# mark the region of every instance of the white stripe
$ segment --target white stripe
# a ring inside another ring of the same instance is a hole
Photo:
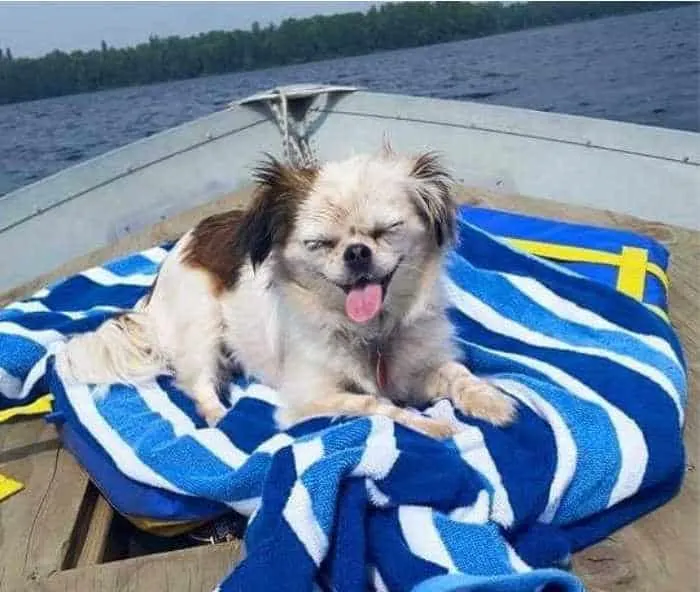
[[[490,381],[526,405],[535,413],[546,421],[552,430],[556,447],[556,465],[550,488],[547,506],[539,517],[541,521],[548,523],[552,521],[567,490],[575,474],[578,455],[576,444],[572,435],[565,422],[554,407],[538,394],[526,386],[516,381],[504,379],[491,379]]]
[[[22,385],[22,381],[0,367],[0,393],[9,398],[18,399],[21,397]]]
[[[377,507],[387,507],[391,501],[390,497],[385,494],[378,488],[374,481],[368,478],[369,479],[365,479],[365,485],[368,496],[371,504]]]
[[[399,456],[394,433],[394,423],[388,418],[380,416],[373,416],[370,418],[371,424],[371,430],[366,440],[362,456],[356,467],[352,471],[352,476],[365,476],[377,480],[384,479],[390,472]]]
[[[318,566],[324,557],[328,546],[328,538],[321,528],[314,514],[310,496],[302,482],[298,481],[294,484],[282,513],[285,519],[314,562]]]
[[[442,540],[433,520],[433,512],[431,508],[422,506],[401,505],[398,512],[400,525],[405,542],[413,554],[425,560],[436,564],[444,568],[450,573],[457,573],[458,570]]]
[[[228,502],[227,505],[240,514],[245,516],[252,517],[259,508],[261,503],[261,497],[250,498]]]
[[[280,406],[280,396],[278,391],[259,383],[254,383],[243,389],[240,396],[252,398],[269,404],[273,406]]]
[[[65,339],[64,335],[57,331],[49,329],[43,330],[35,330],[27,329],[17,323],[8,321],[0,322],[0,333],[22,337],[42,345],[46,345],[56,341]]]
[[[98,267],[86,270],[79,275],[84,277],[102,286],[108,287],[117,286],[133,286],[150,287],[154,282],[157,273],[147,274],[133,274],[126,276],[120,276],[104,268]]]
[[[155,381],[139,385],[138,391],[139,395],[150,409],[172,425],[176,437],[190,436],[203,447],[225,464],[234,469],[240,468],[248,458],[248,455],[236,447],[220,430],[213,428],[198,429],[190,417],[169,399],[167,395]]]
[[[256,448],[255,453],[265,453],[271,455],[275,454],[279,450],[293,443],[294,439],[286,433],[279,432],[264,442]]]
[[[575,396],[598,406],[606,412],[612,424],[620,448],[621,464],[617,481],[610,496],[608,507],[636,493],[641,485],[648,461],[648,449],[642,432],[635,422],[597,393],[573,377],[558,368],[539,360],[518,354],[481,348],[485,351],[514,360],[543,374]]]
[[[462,290],[454,282],[448,281],[448,289],[452,302],[465,314],[489,330],[534,346],[564,350],[594,356],[611,360],[655,382],[671,399],[675,404],[681,425],[683,421],[684,413],[680,395],[670,380],[656,368],[642,362],[631,357],[600,348],[575,346],[531,330],[518,322],[505,317],[482,301],[470,294]]]
[[[9,304],[4,308],[7,310],[14,310],[25,313],[42,312],[55,312],[44,305],[40,302],[36,301],[20,301]]]
[[[496,465],[486,445],[481,431],[476,427],[464,424],[462,430],[454,436],[454,441],[464,461],[484,476],[490,484],[493,490],[491,517],[494,521],[507,528],[513,525],[514,515],[508,494]]]
[[[39,380],[45,375],[47,362],[50,355],[47,353],[31,368],[24,380],[21,390],[17,398],[22,399],[26,398]]]
[[[49,288],[45,287],[35,292],[31,297],[31,298],[36,299],[42,299],[49,295],[51,293],[50,292]]]
[[[320,438],[315,438],[310,440],[297,442],[292,447],[293,456],[297,475],[299,477],[311,466],[323,457],[324,451],[323,443]]]
[[[477,524],[481,525],[485,524],[489,521],[490,513],[490,499],[487,490],[480,490],[476,500],[469,506],[465,506],[454,509],[449,513],[449,517],[455,521],[466,524]]]
[[[155,247],[143,251],[139,253],[139,254],[153,262],[159,264],[165,259],[169,252],[160,247]]]
[[[64,386],[67,398],[74,409],[80,422],[102,446],[122,473],[137,481],[166,489],[180,494],[191,495],[172,484],[141,461],[132,449],[97,411],[92,393],[87,386],[79,383],[73,383],[67,386],[64,381]]]
[[[503,274],[506,279],[518,289],[551,313],[561,318],[596,329],[619,332],[634,338],[667,357],[682,369],[682,365],[675,352],[665,340],[653,335],[636,333],[617,325],[593,312],[561,297],[533,278],[518,276],[510,274]]]
[[[387,586],[383,580],[379,571],[377,567],[373,565],[370,569],[371,578],[374,592],[390,592]]]
[[[231,383],[229,387],[229,403],[234,407],[242,398],[248,398],[260,401],[279,408],[281,402],[279,393],[275,390],[259,383],[253,383],[244,388],[240,387],[235,383]]]
[[[46,312],[58,314],[68,317],[73,320],[85,318],[96,312],[118,312],[124,309],[114,306],[96,306],[79,311],[68,311],[53,309],[49,308],[40,302],[36,301],[24,301],[22,302],[16,302],[11,304],[6,307],[7,310],[13,310],[25,313],[39,313]]]
[[[510,545],[505,541],[506,548],[509,561],[514,570],[518,573],[524,573],[532,571],[532,568],[522,560],[522,559]]]

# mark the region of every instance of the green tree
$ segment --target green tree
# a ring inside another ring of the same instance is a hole
[[[0,104],[130,85],[137,85],[323,59],[465,39],[526,28],[669,7],[682,3],[640,2],[535,2],[531,3],[431,2],[408,2],[404,3],[383,3],[366,11],[298,19],[288,19],[276,26],[270,24],[264,28],[256,21],[249,31],[215,31],[186,38],[151,36],[147,42],[128,48],[111,48],[102,40],[99,50],[66,52],[55,51],[37,59],[13,58],[11,50],[0,51]]]

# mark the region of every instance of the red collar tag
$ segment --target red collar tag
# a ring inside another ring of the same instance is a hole
[[[381,391],[385,390],[387,385],[387,373],[386,362],[380,351],[377,351],[376,374],[376,381],[378,386]]]

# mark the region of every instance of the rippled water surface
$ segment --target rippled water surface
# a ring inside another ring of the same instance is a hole
[[[370,90],[472,101],[604,118],[700,132],[699,69],[699,14],[697,5],[668,10],[532,30],[460,42],[266,70],[50,99],[0,107],[0,195],[81,161],[224,107],[230,101],[276,85],[304,82],[316,82],[360,85]]]

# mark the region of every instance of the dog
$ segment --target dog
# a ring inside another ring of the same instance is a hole
[[[414,157],[399,154],[387,147],[379,152],[315,166],[293,167],[268,156],[254,171],[256,189],[250,207],[207,217],[180,239],[163,262],[151,292],[130,311],[105,322],[96,331],[71,338],[57,360],[63,375],[87,383],[138,382],[169,371],[196,404],[197,412],[212,426],[227,412],[218,393],[233,365],[279,391],[286,405],[278,410],[277,421],[284,428],[310,417],[384,415],[414,430],[439,438],[450,436],[456,429],[449,423],[405,408],[448,397],[461,412],[501,426],[514,420],[514,401],[459,363],[440,282],[444,254],[455,238],[456,208],[453,198],[453,180],[436,153],[427,152]]]

